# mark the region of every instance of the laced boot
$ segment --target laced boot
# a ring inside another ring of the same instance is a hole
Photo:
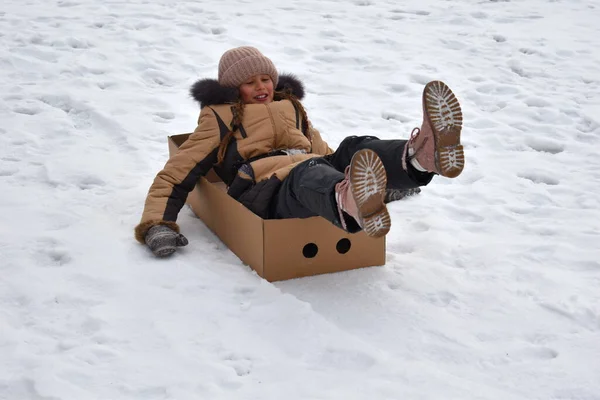
[[[380,237],[387,234],[391,226],[390,216],[384,203],[387,181],[386,172],[382,162],[376,153],[369,149],[362,149],[355,153],[349,165],[345,171],[345,179],[335,185],[335,196],[342,226],[346,231],[347,229],[343,213],[344,212],[353,217],[369,237]]]
[[[402,161],[403,168],[407,170],[407,161],[418,170],[432,172],[450,178],[458,177],[464,168],[464,156],[463,147],[460,143],[460,135],[462,127],[462,113],[460,105],[456,97],[447,85],[440,81],[432,81],[425,86],[422,99],[423,109],[423,122],[421,128],[414,128],[412,132],[411,137],[406,146]]]

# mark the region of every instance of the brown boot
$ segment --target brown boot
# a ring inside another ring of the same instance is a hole
[[[440,81],[431,81],[425,87],[423,93],[423,121],[421,129],[415,127],[406,146],[402,162],[403,167],[406,171],[408,161],[418,170],[432,172],[450,178],[458,177],[464,168],[464,156],[463,147],[460,143],[460,135],[462,127],[462,113],[460,105],[454,94],[446,84]]]
[[[368,236],[375,237],[380,237],[387,234],[391,226],[390,216],[384,203],[387,181],[386,172],[382,162],[376,153],[369,149],[362,149],[355,153],[345,172],[345,179],[338,183],[335,188],[335,195],[342,226],[347,231],[345,220],[342,212],[345,212],[356,220]]]

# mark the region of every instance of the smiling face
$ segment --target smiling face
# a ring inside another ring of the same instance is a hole
[[[273,82],[270,76],[265,74],[261,74],[249,78],[243,83],[239,87],[240,96],[244,104],[268,104],[272,102],[274,97],[274,91]]]

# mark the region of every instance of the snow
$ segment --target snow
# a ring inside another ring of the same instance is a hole
[[[600,107],[599,5],[593,0],[402,1],[176,1],[4,0],[0,15],[0,400],[168,399],[600,399]],[[295,73],[307,86],[305,105],[312,121],[333,148],[347,135],[376,135],[382,138],[406,138],[421,119],[420,98],[424,83],[437,78],[446,82],[458,96],[464,111],[465,172],[455,180],[437,178],[418,196],[391,204],[392,228],[388,236],[385,266],[275,283],[265,282],[235,257],[186,207],[178,220],[191,244],[170,259],[158,260],[132,238],[149,185],[168,157],[166,136],[194,130],[199,108],[187,95],[195,79],[215,77],[219,58],[226,49],[241,45],[254,45],[275,61],[280,71]]]

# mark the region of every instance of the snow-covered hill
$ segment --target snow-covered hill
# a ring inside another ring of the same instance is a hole
[[[176,399],[600,399],[600,60],[600,5],[594,0],[439,1],[435,0],[175,1],[3,0],[0,16],[0,400]],[[333,148],[350,134],[368,134],[388,138],[406,137],[421,120],[420,92],[427,80],[444,80],[460,99],[465,117],[464,142],[468,164],[457,180],[435,179],[420,195],[389,206],[394,223],[388,237],[386,266],[269,284],[245,266],[186,208],[178,220],[191,244],[168,260],[159,260],[132,239],[148,187],[167,158],[166,136],[194,129],[199,107],[188,97],[188,87],[198,78],[216,77],[218,59],[225,50],[240,45],[254,45],[275,61],[280,71],[297,74],[307,87],[306,107],[313,122]]]

